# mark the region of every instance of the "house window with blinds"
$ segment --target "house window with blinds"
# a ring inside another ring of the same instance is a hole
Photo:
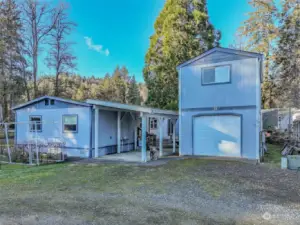
[[[74,133],[78,131],[78,116],[76,115],[64,115],[63,118],[63,132],[69,132]]]
[[[202,85],[219,84],[226,83],[230,83],[231,78],[230,77],[230,72],[231,68],[229,65],[225,65],[223,66],[212,67],[204,68],[202,70]]]

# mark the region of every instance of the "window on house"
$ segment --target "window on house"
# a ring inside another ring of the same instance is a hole
[[[45,99],[45,105],[49,105],[49,99]]]
[[[226,83],[230,82],[230,66],[228,65],[224,66],[220,66],[216,67],[204,68],[202,70],[202,84],[206,85],[211,84]]]
[[[150,120],[150,128],[153,129],[157,129],[157,119],[153,118]]]
[[[55,102],[52,98],[50,101],[51,106],[52,105],[56,104],[55,103]]]
[[[78,119],[77,115],[64,115],[63,118],[63,131],[66,132],[77,132],[78,128]]]
[[[42,130],[42,117],[40,116],[31,116],[29,117],[30,125],[29,123],[30,129],[30,131],[33,132],[38,131],[36,132],[41,132]]]

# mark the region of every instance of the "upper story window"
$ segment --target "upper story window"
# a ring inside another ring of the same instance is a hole
[[[49,105],[49,99],[45,99],[45,105]]]
[[[50,102],[51,105],[54,105],[55,103],[54,99],[51,99]]]
[[[42,130],[42,116],[31,116],[29,117],[30,125],[29,123],[30,131],[32,132],[36,132],[34,131],[41,132]]]
[[[150,120],[150,129],[157,129],[157,119],[153,118]]]
[[[202,85],[218,84],[225,83],[229,83],[230,81],[230,71],[231,67],[229,65],[226,65],[222,66],[213,67],[203,68],[202,71]]]
[[[77,132],[78,130],[78,119],[77,115],[64,115],[63,118],[63,132]]]

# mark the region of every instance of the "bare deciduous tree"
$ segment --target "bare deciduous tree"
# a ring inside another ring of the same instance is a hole
[[[51,31],[53,29],[56,22],[55,16],[55,9],[50,7],[48,4],[40,2],[39,0],[25,0],[22,5],[23,19],[24,28],[25,32],[24,39],[26,43],[26,53],[30,60],[32,71],[34,91],[34,97],[37,97],[38,93],[37,82],[38,62],[38,58],[40,47],[40,45]]]
[[[73,43],[68,41],[67,38],[75,27],[77,27],[75,23],[69,20],[67,11],[68,7],[64,4],[60,4],[56,10],[53,14],[52,18],[54,25],[54,27],[49,34],[50,36],[48,44],[51,46],[48,53],[48,57],[46,58],[48,67],[55,70],[55,87],[54,96],[58,96],[60,91],[59,84],[59,78],[60,74],[67,73],[72,69],[76,68],[76,62],[75,64],[76,57],[72,54],[71,47]]]

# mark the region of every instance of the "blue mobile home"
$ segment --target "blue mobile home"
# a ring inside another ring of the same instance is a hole
[[[261,102],[262,62],[263,58],[261,54],[231,49],[221,48],[214,48],[176,67],[179,73],[179,131],[180,155],[218,156],[237,157],[259,160],[260,155],[260,149],[259,145],[261,126],[260,118]]]
[[[47,142],[50,139],[56,138],[64,141],[65,143],[66,151],[69,156],[73,156],[88,157],[91,144],[91,140],[90,135],[92,127],[91,118],[92,120],[92,106],[86,103],[67,100],[48,96],[42,97],[18,106],[14,108],[16,125],[15,132],[15,140],[16,144],[21,144],[26,143],[29,141],[34,141],[37,137],[39,141]],[[33,122],[36,122],[36,128]]]
[[[63,151],[67,156],[86,157],[97,157],[109,154],[125,152],[137,149],[137,129],[142,121],[143,126],[141,127],[142,133],[141,137],[142,147],[142,161],[146,161],[146,132],[150,132],[150,126],[155,118],[157,125],[151,127],[158,129],[160,153],[163,154],[163,140],[165,136],[165,130],[164,126],[170,118],[173,122],[172,130],[175,131],[175,122],[178,116],[177,112],[166,110],[155,109],[146,107],[95,100],[88,100],[84,102],[74,101],[56,97],[49,96],[45,96],[33,100],[21,105],[14,107],[16,127],[15,144],[25,144],[29,142],[37,141],[46,145],[54,139],[59,140],[64,143]],[[172,131],[173,149],[175,149],[175,132]]]

